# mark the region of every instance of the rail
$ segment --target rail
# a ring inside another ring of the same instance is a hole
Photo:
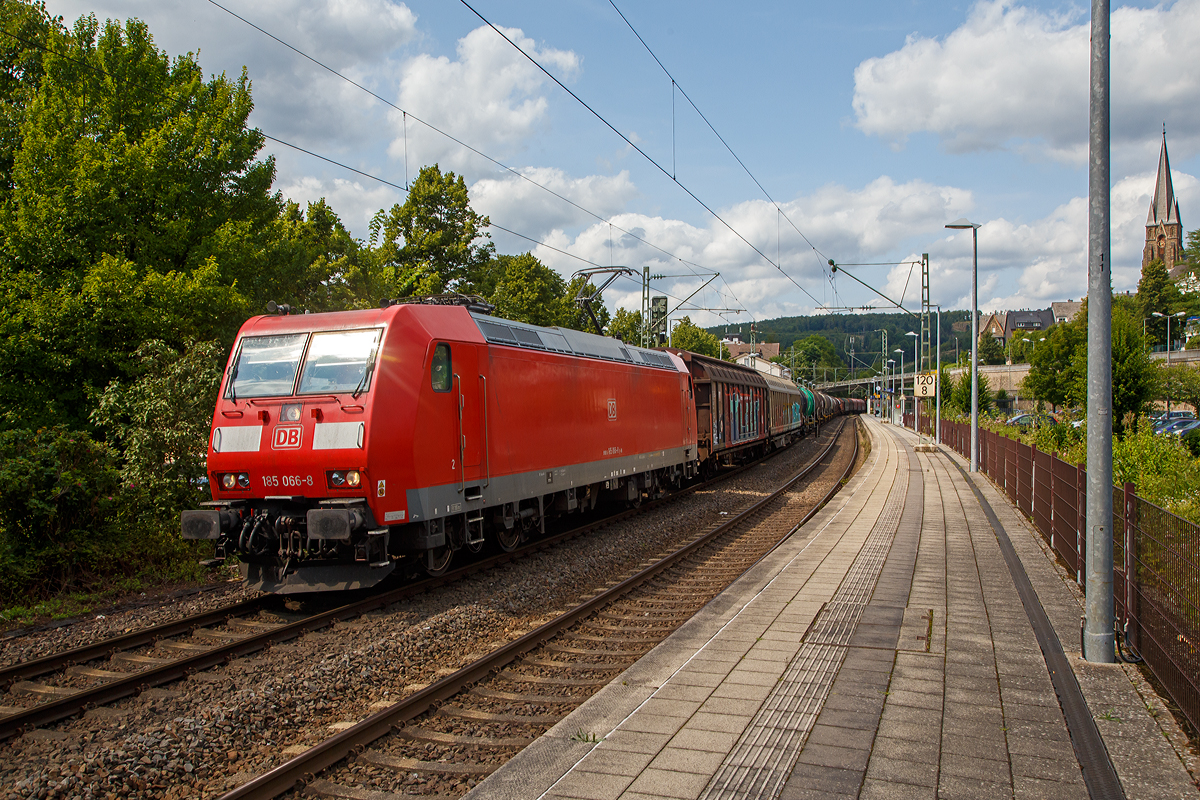
[[[111,703],[178,680],[192,674],[389,605],[540,550],[551,548],[616,522],[675,501],[726,480],[770,458],[773,454],[721,472],[713,477],[663,497],[556,534],[537,538],[513,551],[474,561],[439,576],[423,579],[380,593],[354,594],[354,601],[239,637],[234,640],[117,677],[108,677],[99,684],[0,716],[0,742],[18,736],[31,729],[64,720],[89,707]],[[70,667],[223,623],[261,611],[273,597],[265,596],[232,604],[190,617],[103,640],[73,650],[61,652],[32,661],[0,668],[0,689],[10,689],[16,685]]]
[[[416,693],[346,729],[275,768],[254,778],[222,796],[221,800],[268,800],[292,790],[301,790],[321,771],[352,755],[360,754],[366,746],[459,693],[472,684],[504,666],[660,574],[669,567],[741,524],[819,466],[839,440],[847,418],[842,423],[823,452],[806,467],[788,480],[778,490],[662,559],[541,626]],[[825,496],[775,546],[790,536],[831,499],[854,468],[858,453],[858,427],[854,431],[854,451],[846,471]]]

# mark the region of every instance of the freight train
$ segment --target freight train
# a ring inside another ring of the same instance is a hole
[[[634,506],[725,465],[750,459],[804,435],[835,414],[865,412],[865,400],[832,398],[749,368],[685,351],[634,347],[615,339],[563,328],[548,328],[494,318],[487,306],[470,298],[440,298],[382,303],[379,309],[313,314],[271,313],[245,322],[232,349],[214,412],[206,464],[213,500],[180,516],[184,539],[215,541],[217,559],[236,554],[248,586],[275,593],[345,590],[375,585],[407,560],[434,575],[445,571],[459,550],[478,552],[486,546],[509,552],[557,516],[590,510],[606,500]]]

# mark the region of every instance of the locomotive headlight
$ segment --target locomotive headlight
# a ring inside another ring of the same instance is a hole
[[[300,404],[289,404],[283,406],[281,410],[281,420],[285,422],[295,423],[301,421],[302,407]]]
[[[329,487],[338,489],[347,488],[356,488],[360,486],[362,481],[361,473],[357,470],[335,470],[327,473],[327,479]]]
[[[250,479],[248,473],[224,473],[219,476],[219,482],[221,487],[226,490],[247,489],[250,487]]]

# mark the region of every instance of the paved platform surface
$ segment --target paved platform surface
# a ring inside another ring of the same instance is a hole
[[[785,798],[1089,798],[1089,793],[1047,667],[991,525],[968,479],[983,495],[1009,537],[1068,657],[1128,798],[1200,798],[1188,768],[1193,757],[1172,719],[1132,666],[1087,664],[1079,658],[1080,594],[1044,550],[1036,533],[985,477],[961,473],[962,460],[950,452],[917,453],[912,433],[863,417],[872,451],[860,470],[824,510],[667,640],[470,793],[469,798]]]

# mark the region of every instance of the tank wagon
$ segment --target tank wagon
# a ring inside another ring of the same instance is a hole
[[[230,356],[214,413],[207,457],[212,500],[181,515],[183,538],[215,541],[218,558],[236,554],[249,586],[278,594],[371,587],[388,576],[403,559],[415,560],[430,574],[444,572],[458,550],[513,549],[556,516],[592,509],[605,499],[632,505],[680,486],[703,471],[785,445],[831,415],[853,409],[754,370],[683,351],[642,349],[605,337],[562,328],[545,328],[491,317],[486,306],[465,301],[388,302],[378,309],[303,315],[276,314],[253,317],[242,326]]]

